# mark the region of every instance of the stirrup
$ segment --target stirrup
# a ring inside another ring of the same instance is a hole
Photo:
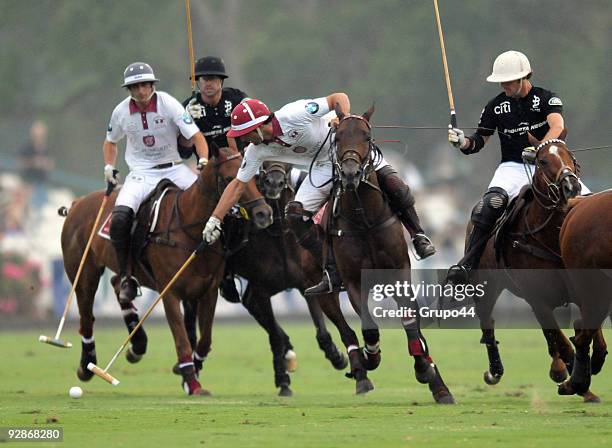
[[[433,255],[436,253],[436,249],[431,240],[428,236],[423,233],[417,233],[412,239],[412,241],[415,251],[419,258],[417,259],[421,260]]]
[[[326,268],[323,272],[323,277],[321,281],[316,285],[306,289],[304,292],[304,296],[310,296],[314,295],[327,294],[334,292],[341,292],[341,287],[333,282],[329,273]]]
[[[118,298],[120,303],[128,303],[134,300],[137,296],[141,296],[142,294],[140,289],[140,285],[136,278],[130,276],[126,276],[121,278],[119,286],[119,291]]]

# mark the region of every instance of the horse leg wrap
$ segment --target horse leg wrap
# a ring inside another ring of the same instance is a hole
[[[198,373],[202,370],[204,361],[206,360],[207,356],[208,355],[201,356],[195,351],[194,350],[193,355],[194,366],[196,370],[196,373]]]
[[[183,389],[187,395],[196,395],[200,394],[201,390],[201,385],[198,380],[197,375],[192,358],[189,356],[179,359],[179,368],[182,378],[182,385]]]
[[[493,336],[492,334],[483,334],[480,340],[480,343],[485,345],[487,350],[487,354],[489,362],[489,373],[497,378],[501,378],[504,373],[504,369],[502,361],[500,356],[498,347],[499,343]]]
[[[89,338],[82,337],[82,349],[80,361],[79,366],[77,370],[77,374],[78,378],[82,381],[89,381],[93,377],[93,373],[87,369],[87,365],[91,362],[92,363],[97,364],[97,359],[95,346],[95,342],[93,336]]]
[[[146,352],[148,339],[143,327],[141,326],[135,333],[131,340],[131,350],[137,355],[144,355]],[[133,309],[130,304],[122,304],[123,319],[130,334],[139,322],[139,316]],[[125,306],[128,309],[124,309]]]

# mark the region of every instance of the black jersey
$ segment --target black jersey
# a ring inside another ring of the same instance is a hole
[[[521,155],[524,148],[530,146],[527,133],[529,132],[540,141],[550,129],[546,117],[551,113],[562,113],[562,101],[552,92],[542,88],[533,86],[524,98],[514,98],[506,96],[503,92],[488,103],[483,110],[479,121],[477,133],[483,136],[491,136],[497,129],[500,141],[502,156],[501,162],[512,161],[522,163]]]
[[[246,97],[245,93],[238,89],[224,87],[222,90],[222,95],[217,105],[213,106],[204,103],[199,92],[196,94],[197,102],[204,107],[204,113],[203,117],[194,121],[206,139],[209,146],[214,142],[219,147],[228,147],[226,135],[230,129],[231,121],[231,112],[235,106],[239,104]],[[182,103],[184,107],[193,99],[193,94]],[[237,140],[238,149],[241,149],[239,140]]]

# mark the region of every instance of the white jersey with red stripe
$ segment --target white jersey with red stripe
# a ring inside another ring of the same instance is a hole
[[[139,111],[130,96],[117,105],[113,111],[107,131],[106,138],[109,142],[116,143],[127,135],[127,141],[125,159],[131,171],[146,170],[160,164],[176,161],[181,159],[177,149],[177,137],[180,132],[187,140],[199,131],[192,119],[180,102],[166,92],[157,91],[154,95],[150,103],[144,111]]]
[[[278,110],[274,115],[280,128],[275,130],[275,136],[273,141],[256,145],[250,143],[246,148],[243,162],[236,176],[239,181],[246,182],[256,175],[263,161],[276,161],[290,163],[295,165],[308,166],[318,150],[325,141],[324,145],[316,159],[321,162],[329,159],[328,151],[332,136],[328,137],[329,129],[329,122],[337,115],[330,111],[326,97],[300,100],[290,103]]]

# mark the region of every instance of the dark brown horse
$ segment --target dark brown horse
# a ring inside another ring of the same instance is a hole
[[[549,375],[554,382],[563,381],[572,367],[574,355],[572,346],[561,330],[553,313],[556,308],[571,301],[571,296],[564,282],[563,264],[559,254],[559,230],[566,214],[567,201],[580,193],[581,186],[577,176],[578,166],[573,156],[563,141],[556,139],[537,144],[534,175],[530,186],[525,188],[501,220],[506,220],[495,248],[495,232],[488,240],[479,264],[479,270],[473,271],[471,278],[472,283],[486,284],[485,295],[475,302],[482,332],[481,343],[486,345],[490,367],[484,374],[485,383],[492,385],[497,384],[503,375],[504,370],[495,334],[492,312],[499,295],[505,289],[522,298],[530,305],[547,341],[548,351],[552,359]],[[584,390],[584,401],[598,401],[597,396]],[[468,225],[468,236],[471,229]]]
[[[560,249],[564,264],[568,269],[569,285],[575,296],[575,302],[581,310],[581,319],[574,324],[576,336],[572,338],[575,348],[574,367],[570,378],[560,385],[558,390],[560,394],[584,394],[590,386],[591,376],[599,370],[607,353],[605,343],[602,346],[601,326],[607,317],[611,316],[612,308],[612,189],[607,191],[570,201],[570,209],[560,231]],[[593,341],[593,353],[591,358],[589,349]]]
[[[162,202],[157,219],[155,237],[150,240],[134,263],[134,274],[141,284],[160,292],[182,265],[201,240],[201,232],[217,201],[227,178],[235,176],[241,162],[241,156],[222,148],[211,160],[191,187],[184,191],[176,189],[169,191]],[[205,354],[210,350],[212,321],[214,316],[218,285],[223,275],[224,257],[220,243],[208,248],[194,260],[163,301],[167,320],[173,335],[178,359],[183,366],[181,370],[184,390],[190,394],[201,394],[205,392],[198,381],[193,364],[192,351],[183,322],[180,307],[180,298],[192,301],[200,301],[202,336],[198,344],[198,352]],[[117,262],[111,242],[96,235],[86,260],[76,290],[76,294],[80,316],[80,333],[84,339],[80,364],[76,374],[83,382],[91,379],[92,373],[85,368],[89,362],[97,363],[93,335],[93,304],[100,277],[106,267],[117,272]],[[94,192],[74,202],[64,224],[61,238],[65,269],[70,280],[74,280],[87,237],[102,200],[103,192]],[[138,362],[146,350],[146,336],[144,331],[137,333],[127,354],[129,362]],[[129,331],[136,325],[139,319],[129,305],[122,311]],[[255,215],[263,227],[270,216],[270,211],[262,207]],[[253,182],[249,187],[248,199],[257,198],[263,201]],[[114,192],[107,202],[104,217],[111,213],[116,196]],[[141,214],[139,218],[146,221],[148,217]],[[148,207],[142,204],[141,212]]]
[[[248,285],[242,295],[242,304],[256,320],[268,333],[273,359],[275,386],[280,388],[279,395],[288,396],[292,394],[289,373],[295,370],[297,363],[289,337],[277,322],[271,304],[271,296],[288,289],[297,288],[302,294],[307,287],[316,283],[321,275],[320,263],[306,250],[299,245],[284,216],[285,205],[295,196],[289,177],[290,166],[276,162],[265,162],[258,177],[258,186],[273,210],[273,224],[266,229],[257,230],[247,221],[231,214],[224,219],[225,243],[227,251],[227,270],[248,280]],[[346,357],[335,345],[326,327],[320,303],[324,305],[326,313],[337,319],[343,319],[337,293],[323,296],[306,298],[308,308],[316,329],[316,340],[326,357],[336,369],[344,369],[348,363]],[[195,310],[185,311],[185,323],[190,332],[190,340],[195,342]]]
[[[380,153],[373,143],[369,121],[374,111],[374,106],[361,116],[344,114],[337,106],[336,111],[339,121],[335,136],[334,164],[337,177],[332,190],[332,203],[327,207],[325,220],[328,224],[327,232],[331,240],[330,249],[334,251],[339,271],[353,307],[362,319],[362,330],[365,346],[360,350],[358,338],[353,331],[341,333],[349,354],[352,375],[356,381],[357,394],[369,392],[374,387],[367,376],[367,371],[377,368],[380,362],[379,335],[378,327],[369,316],[367,305],[367,293],[361,293],[362,269],[400,269],[406,282],[410,280],[410,262],[402,225],[387,203],[379,186],[375,170]],[[415,318],[407,316],[401,320],[407,336],[409,354],[414,357],[414,365],[417,381],[428,384],[436,403],[454,403],[453,397],[443,381],[437,367],[430,357],[425,340],[420,330],[420,319],[417,311]],[[400,299],[396,297],[400,310],[416,309],[417,303],[408,298]]]

